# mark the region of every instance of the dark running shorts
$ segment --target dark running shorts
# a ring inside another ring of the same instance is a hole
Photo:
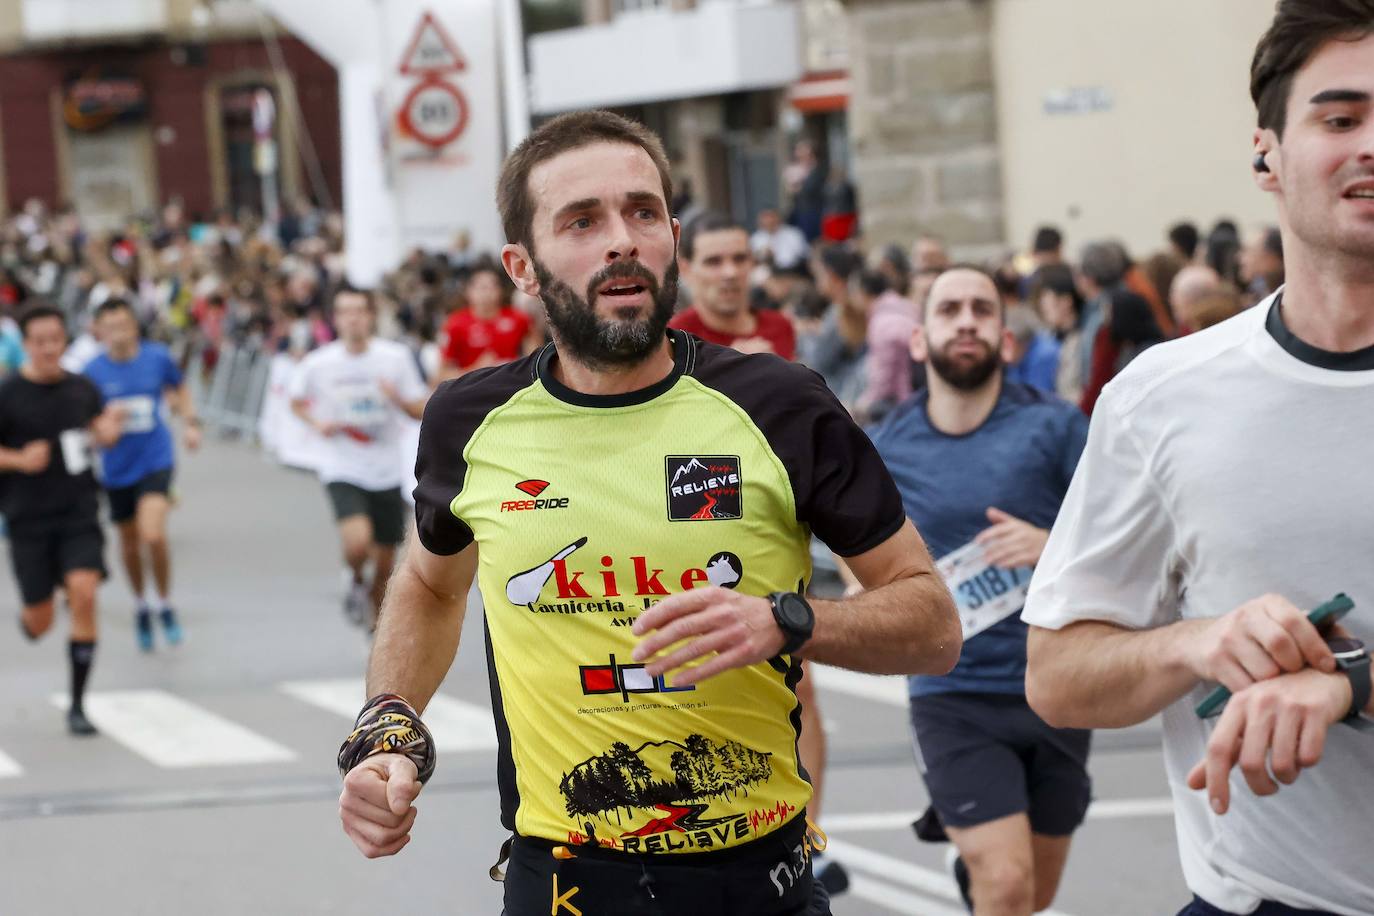
[[[639,856],[600,848],[570,847],[576,858],[559,861],[552,855],[553,843],[516,837],[506,869],[503,916],[568,916],[577,911],[589,916],[831,916],[828,894],[819,882],[813,881],[810,858],[801,852],[806,818],[797,816],[791,824],[747,845],[718,852]]]
[[[371,491],[348,483],[330,482],[326,486],[333,508],[336,520],[341,521],[349,517],[363,515],[368,517],[372,525],[374,543],[385,546],[396,546],[404,542],[407,508],[399,488],[381,491]]]
[[[93,519],[88,522],[63,523],[46,530],[10,534],[10,550],[15,577],[19,584],[22,600],[25,606],[37,605],[51,598],[55,590],[63,584],[67,573],[79,570],[94,570],[104,579],[107,573],[103,560],[104,536],[98,521]]]
[[[1335,916],[1323,911],[1301,910],[1283,904],[1267,901],[1261,903],[1258,909],[1254,910],[1249,916]],[[1237,916],[1214,906],[1201,898],[1195,896],[1192,903],[1179,912],[1178,916]]]
[[[1091,781],[1086,769],[1091,731],[1052,728],[1030,708],[1023,696],[950,692],[911,699],[911,718],[918,760],[935,810],[945,827],[968,828],[1019,813],[1027,813],[1033,833],[1046,836],[1069,836],[1082,822],[1091,799]]]
[[[135,517],[139,500],[146,494],[157,494],[166,496],[170,493],[173,474],[173,469],[169,467],[149,474],[128,487],[112,488],[107,489],[111,521],[117,525],[130,521]]]

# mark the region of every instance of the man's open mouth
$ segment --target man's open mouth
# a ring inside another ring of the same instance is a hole
[[[630,296],[637,295],[645,291],[646,287],[642,284],[630,283],[613,283],[602,287],[599,291],[600,295],[611,296]]]

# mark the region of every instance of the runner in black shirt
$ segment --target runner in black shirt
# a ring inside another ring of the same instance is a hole
[[[71,612],[71,705],[67,722],[73,734],[92,734],[96,731],[83,713],[82,698],[96,644],[95,599],[98,582],[104,577],[103,537],[98,518],[98,486],[91,469],[91,443],[108,447],[120,436],[120,417],[117,408],[102,411],[102,397],[92,381],[63,371],[59,362],[68,340],[62,313],[45,304],[26,311],[20,322],[29,363],[0,385],[0,504],[8,523],[12,560],[24,607],[19,624],[29,640],[36,640],[53,625],[53,591],[62,586]]]

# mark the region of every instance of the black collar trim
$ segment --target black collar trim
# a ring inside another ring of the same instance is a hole
[[[534,373],[546,389],[557,399],[576,406],[599,408],[612,408],[634,406],[646,403],[664,394],[671,389],[682,375],[690,374],[695,365],[696,351],[691,334],[669,330],[667,334],[673,347],[674,363],[672,371],[663,379],[647,387],[626,393],[607,395],[597,395],[580,392],[572,389],[557,380],[552,371],[552,362],[558,352],[552,342],[546,345],[535,360]]]
[[[1316,347],[1303,341],[1291,332],[1284,322],[1281,312],[1282,294],[1275,298],[1266,318],[1266,330],[1282,349],[1301,362],[1321,369],[1339,371],[1359,371],[1374,370],[1374,345],[1350,352],[1335,352]]]

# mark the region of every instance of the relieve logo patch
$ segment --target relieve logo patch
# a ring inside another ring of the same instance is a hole
[[[671,521],[742,519],[742,482],[739,456],[667,456],[665,481],[668,503],[668,516]]]

